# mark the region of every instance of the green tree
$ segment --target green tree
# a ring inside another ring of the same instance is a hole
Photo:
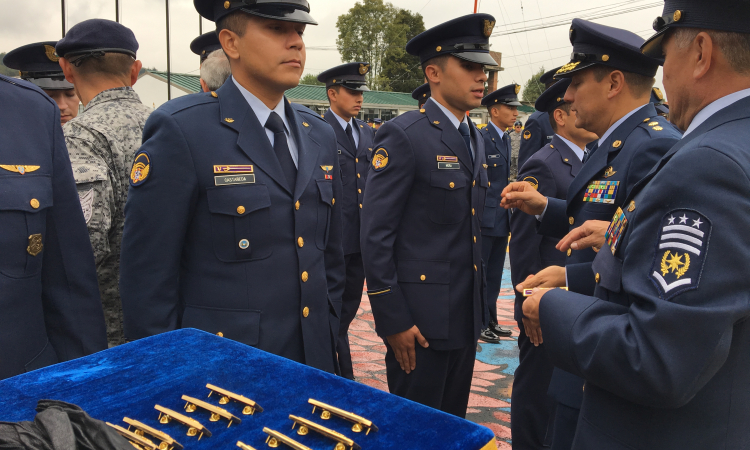
[[[302,85],[323,85],[325,84],[317,80],[318,75],[310,74],[306,74],[301,78],[300,83]]]
[[[423,18],[419,13],[412,13],[408,10],[399,9],[391,25],[394,29],[393,34],[398,35],[398,40],[394,42],[387,48],[385,57],[382,63],[382,71],[383,77],[387,78],[389,90],[400,92],[410,92],[424,83],[424,77],[418,57],[410,55],[404,50],[407,42],[425,30]]]
[[[345,14],[340,15],[337,20],[338,36],[336,43],[343,62],[365,61],[370,63],[370,70],[367,76],[368,88],[375,90],[392,90],[390,80],[386,72],[391,75],[400,75],[399,64],[406,64],[397,60],[404,58],[403,54],[395,49],[400,47],[402,52],[407,40],[408,28],[415,20],[421,23],[422,19],[419,14],[399,13],[403,10],[381,0],[363,0],[358,2]],[[396,68],[391,67],[395,60]]]
[[[522,101],[534,103],[544,90],[544,85],[540,81],[541,76],[545,73],[544,67],[541,67],[525,84],[523,88]]]
[[[15,77],[19,76],[19,72],[17,70],[11,69],[2,64],[2,60],[6,54],[6,52],[2,52],[1,54],[0,52],[0,74],[11,77]]]

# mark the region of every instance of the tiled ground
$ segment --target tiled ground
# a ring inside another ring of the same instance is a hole
[[[510,449],[510,398],[514,371],[518,364],[518,351],[516,341],[518,330],[513,319],[513,308],[514,296],[510,281],[510,269],[506,258],[506,265],[503,275],[503,284],[497,304],[500,324],[512,328],[514,332],[512,337],[503,339],[499,344],[488,344],[481,342],[478,346],[467,419],[486,426],[495,432],[499,450]],[[372,313],[368,297],[363,295],[360,309],[357,316],[351,325],[349,334],[354,366],[354,375],[359,382],[388,392],[384,361],[385,349],[382,341],[375,333]]]

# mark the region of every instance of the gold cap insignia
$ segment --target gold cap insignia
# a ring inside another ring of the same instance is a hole
[[[370,65],[368,64],[360,64],[359,67],[359,73],[360,75],[364,75],[368,73],[370,68]]]
[[[41,166],[29,165],[0,165],[0,168],[13,172],[18,173],[22,175],[28,172],[32,172],[38,170]]]
[[[380,171],[386,168],[389,162],[388,154],[385,148],[380,147],[374,153],[372,160],[372,166],[375,171]]]
[[[229,0],[225,1],[223,5],[225,9],[229,9],[230,5],[231,5]]]
[[[130,175],[131,183],[133,186],[137,186],[143,183],[147,178],[149,174],[150,170],[150,160],[149,155],[145,152],[141,152],[136,156]]]
[[[573,62],[566,64],[559,69],[556,73],[556,75],[558,74],[562,74],[570,71],[574,69],[582,62],[579,61],[575,61],[577,62]]]
[[[515,93],[516,95],[520,92],[521,88],[521,86],[520,85],[516,85],[515,88]]]
[[[615,148],[619,148],[622,144],[623,143],[619,140],[615,140],[612,145],[614,149]]]
[[[45,51],[45,53],[48,59],[53,62],[57,62],[59,61],[59,57],[55,54],[55,48],[52,46],[48,45],[44,45]]]
[[[610,167],[607,167],[603,175],[604,178],[607,178],[613,176],[616,172],[611,165]]]
[[[673,14],[673,18],[674,22],[677,22],[681,20],[682,14],[681,10],[676,10]]]
[[[529,140],[531,137],[531,132],[528,130],[526,130],[523,135],[523,137],[525,140]]]
[[[496,21],[486,20],[484,20],[484,36],[489,38],[494,28]]]
[[[527,176],[529,177],[525,177],[522,181],[524,181],[528,183],[536,190],[538,190],[538,181],[535,177]]]
[[[653,91],[655,95],[660,101],[664,99],[662,91],[657,87],[655,87],[654,86]]]

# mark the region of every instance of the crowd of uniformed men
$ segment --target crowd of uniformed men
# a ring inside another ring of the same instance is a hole
[[[520,362],[513,382],[511,420],[514,449],[750,449],[750,276],[750,146],[750,7],[747,2],[667,0],[647,42],[632,32],[575,19],[570,26],[571,62],[542,76],[545,89],[523,131],[516,122],[519,86],[515,83],[484,95],[494,17],[481,13],[457,18],[423,32],[408,43],[405,51],[419,58],[427,83],[412,93],[421,108],[386,122],[378,132],[358,118],[370,64],[356,61],[322,72],[331,108],[322,116],[284,99],[284,91],[298,84],[305,65],[304,29],[315,23],[307,1],[193,0],[199,14],[217,26],[190,46],[201,58],[202,93],[171,100],[151,113],[132,89],[141,68],[134,33],[118,23],[97,19],[80,22],[61,41],[30,44],[8,53],[3,64],[20,70],[22,80],[0,77],[0,225],[1,379],[126,342],[187,326],[205,330],[347,378],[354,378],[347,332],[358,308],[366,278],[377,333],[384,339],[390,392],[462,417],[466,414],[478,338],[491,342],[511,332],[498,324],[496,306],[509,234]],[[465,112],[487,106],[491,122],[480,132]],[[653,86],[659,65],[671,108]],[[510,171],[516,152],[518,176]],[[76,118],[78,98],[86,108]]]

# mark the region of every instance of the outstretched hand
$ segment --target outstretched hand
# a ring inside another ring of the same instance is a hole
[[[530,184],[522,181],[523,182],[514,182],[507,185],[503,190],[501,194],[502,199],[500,205],[506,209],[516,208],[529,215],[539,215],[543,213],[547,203],[547,198],[541,194]]]
[[[605,234],[611,222],[595,220],[588,220],[578,227],[570,231],[564,238],[560,240],[556,247],[560,251],[566,252],[569,248],[573,250],[581,250],[592,247],[597,253],[605,243]]]

